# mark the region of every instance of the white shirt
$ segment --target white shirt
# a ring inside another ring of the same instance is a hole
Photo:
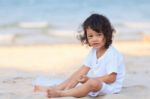
[[[105,52],[102,56],[97,59],[96,53],[96,49],[94,48],[92,48],[85,60],[84,63],[84,65],[89,67],[91,68],[87,75],[87,76],[92,77],[100,77],[105,75],[110,74],[113,72],[117,73],[116,81],[114,83],[110,84],[109,84],[114,90],[114,92],[118,92],[120,91],[122,87],[125,74],[125,69],[122,55],[113,47],[111,45]]]

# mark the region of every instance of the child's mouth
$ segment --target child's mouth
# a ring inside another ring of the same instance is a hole
[[[94,43],[91,45],[96,46],[100,45],[98,44],[100,43]]]

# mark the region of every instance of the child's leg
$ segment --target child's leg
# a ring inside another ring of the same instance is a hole
[[[76,79],[69,79],[63,82],[58,85],[49,87],[46,87],[38,85],[34,85],[34,90],[33,88],[34,92],[43,92],[47,91],[48,88],[53,89],[61,90],[68,89],[72,88],[78,83]]]
[[[85,66],[81,66],[83,67],[79,68],[79,70],[78,70],[71,75],[68,79],[58,85],[52,88],[54,88],[58,90],[70,89],[75,87],[78,83],[78,81],[81,75],[86,75],[90,68]],[[35,92],[41,92],[46,90],[48,89],[41,86],[35,86],[34,89]]]
[[[34,85],[34,87],[33,91],[36,92],[44,92],[50,87],[46,87],[38,85]]]
[[[73,82],[74,83],[75,81],[67,80],[63,82],[58,85],[55,86],[51,86],[51,87],[44,87],[44,86],[40,86],[40,85],[34,85],[34,89],[33,90],[34,90],[34,92],[44,92],[47,91],[48,88],[51,88],[52,89],[53,88],[53,89],[57,89],[57,90],[64,90],[64,89],[69,89],[74,86],[71,86]],[[74,85],[75,85],[75,84]]]
[[[86,66],[83,66],[80,68],[69,77],[68,79],[57,86],[56,85],[56,89],[61,90],[74,88],[79,82],[78,81],[82,75],[86,75],[90,69],[90,68]]]
[[[93,91],[94,92],[99,91],[102,87],[102,83],[95,79],[89,79],[87,82],[80,86],[67,90],[62,90],[64,91],[58,90],[49,89],[47,92],[48,93],[48,97],[62,97],[69,96],[78,97],[82,97],[86,96],[89,92]]]

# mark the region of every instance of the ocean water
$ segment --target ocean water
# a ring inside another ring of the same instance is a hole
[[[69,34],[71,30],[73,32],[78,31],[82,23],[87,17],[93,13],[99,13],[107,16],[110,20],[118,32],[124,33],[123,36],[128,38],[129,33],[131,33],[132,31],[133,37],[138,33],[149,33],[150,31],[150,1],[148,0],[124,0],[126,1],[118,0],[0,0],[0,38],[3,38],[3,40],[0,39],[0,42],[6,42],[8,38],[9,40],[11,39],[10,34],[12,36],[14,35],[18,37],[27,37],[34,34],[52,34],[51,30],[56,30],[60,32],[61,33],[60,31],[64,31]],[[54,36],[59,36],[59,33],[55,33],[58,34]],[[11,42],[13,41],[12,39]]]

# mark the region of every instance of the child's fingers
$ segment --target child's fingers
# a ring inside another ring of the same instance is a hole
[[[83,83],[89,78],[85,75],[81,75],[79,79],[78,78],[78,82]]]
[[[47,90],[47,97],[50,98],[51,98],[50,91],[51,90]]]
[[[84,80],[82,79],[78,79],[78,82],[82,82]]]
[[[78,82],[83,82],[83,79],[78,79]]]
[[[82,78],[87,78],[87,76],[86,75],[82,75]]]
[[[83,83],[84,83],[86,79],[84,78],[80,79],[79,78],[78,82]]]

